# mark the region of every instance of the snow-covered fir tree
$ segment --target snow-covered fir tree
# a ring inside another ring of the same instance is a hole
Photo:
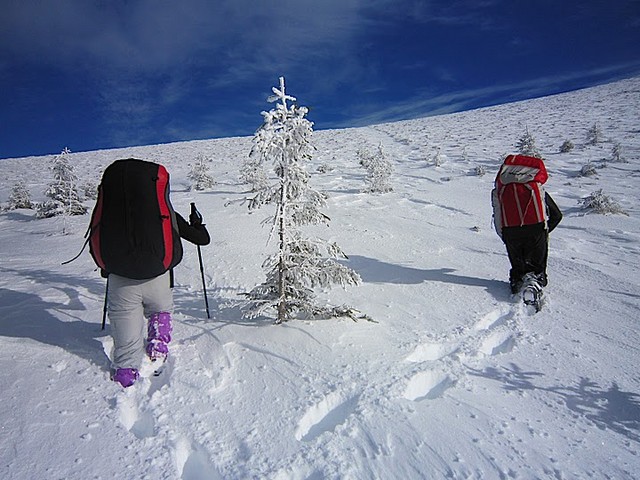
[[[208,190],[214,187],[216,182],[209,172],[211,160],[202,154],[198,154],[194,163],[189,165],[191,169],[187,176],[192,182],[191,188],[198,191]]]
[[[18,181],[13,187],[8,200],[7,210],[22,209],[33,209],[33,204],[31,200],[30,193],[24,181]]]
[[[319,210],[325,205],[326,197],[309,186],[310,177],[303,164],[311,158],[311,148],[312,123],[305,118],[308,110],[297,105],[294,97],[286,94],[284,78],[280,77],[279,87],[272,87],[273,94],[267,101],[277,104],[274,109],[262,113],[265,122],[255,134],[253,151],[257,164],[273,163],[276,181],[259,190],[249,203],[249,208],[254,209],[271,204],[275,205],[275,214],[264,222],[272,224],[272,236],[278,236],[278,252],[267,258],[263,265],[266,271],[267,280],[246,294],[247,301],[243,308],[245,317],[252,318],[276,313],[276,324],[289,320],[299,313],[310,317],[349,316],[355,319],[358,313],[350,307],[333,307],[317,305],[313,288],[326,287],[331,284],[352,285],[359,283],[360,277],[356,272],[334,260],[346,256],[336,244],[317,239],[304,238],[300,226],[327,223],[330,219]]]
[[[77,188],[78,179],[69,160],[70,150],[66,147],[61,153],[55,157],[51,169],[53,172],[54,180],[49,185],[45,193],[49,200],[38,205],[37,210],[37,216],[40,218],[47,218],[60,215],[68,216],[71,215],[81,215],[87,213],[87,208],[81,202]]]
[[[384,152],[382,145],[379,145],[376,153],[372,154],[366,150],[359,150],[357,154],[359,159],[359,163],[367,172],[365,179],[366,187],[363,191],[366,193],[387,193],[393,190],[390,180],[393,170],[393,166],[387,158]]]
[[[541,158],[541,155],[536,145],[535,137],[532,135],[527,126],[525,133],[520,138],[516,144],[517,151],[521,154],[534,157]]]

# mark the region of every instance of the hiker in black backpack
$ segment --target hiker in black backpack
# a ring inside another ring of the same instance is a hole
[[[114,343],[112,363],[112,379],[126,388],[134,384],[139,376],[139,371],[145,352],[152,362],[165,362],[172,330],[171,315],[173,307],[172,290],[172,270],[182,259],[181,237],[197,245],[206,245],[211,241],[200,214],[193,209],[188,222],[173,210],[169,198],[169,174],[161,164],[134,159],[114,161],[105,171],[99,189],[98,199],[92,215],[89,238],[91,254],[108,282],[107,310]]]

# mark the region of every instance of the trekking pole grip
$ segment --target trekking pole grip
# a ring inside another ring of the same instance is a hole
[[[202,224],[203,217],[196,207],[195,202],[191,202],[191,211],[189,217],[190,226],[191,225]]]

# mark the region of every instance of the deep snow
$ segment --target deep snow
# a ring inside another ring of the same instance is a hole
[[[185,216],[193,200],[204,215],[214,241],[203,250],[212,320],[206,319],[196,247],[185,243],[185,258],[176,270],[174,341],[169,369],[163,376],[147,378],[126,391],[108,380],[110,336],[100,329],[105,285],[87,252],[70,265],[60,265],[79,251],[90,216],[36,220],[32,210],[17,210],[0,213],[0,426],[0,477],[4,479],[347,479],[640,478],[640,376],[638,372],[640,291],[638,256],[640,249],[640,77],[577,92],[450,115],[356,129],[314,132],[315,156],[308,166],[314,187],[328,192],[331,226],[312,229],[322,238],[335,240],[349,256],[348,264],[362,275],[361,286],[323,291],[319,296],[334,304],[348,303],[374,318],[378,323],[341,320],[294,321],[275,327],[269,319],[245,321],[234,303],[246,290],[263,281],[262,260],[274,247],[265,243],[270,232],[259,224],[269,211],[248,213],[237,174],[251,147],[251,138],[234,138],[71,154],[78,177],[98,183],[103,168],[116,159],[132,156],[165,163],[172,175],[173,205]],[[508,261],[502,244],[491,227],[490,191],[502,155],[511,152],[527,126],[535,137],[551,175],[547,188],[563,211],[565,219],[551,237],[548,300],[543,312],[533,315],[507,292]],[[15,182],[25,180],[35,200],[40,200],[51,177],[49,157],[0,160],[0,202],[5,203]],[[392,194],[363,194],[365,172],[356,164],[358,148],[375,149],[380,143],[395,166]],[[200,154],[210,155],[217,185],[211,192],[189,192],[188,165]],[[627,211],[628,215],[599,215],[582,210],[580,199],[601,188]],[[585,146],[586,131],[597,121],[606,140],[596,146]],[[612,144],[621,143],[627,163],[610,162]],[[598,168],[596,176],[582,177],[577,173],[590,161]],[[577,146],[571,153],[557,153],[566,138]],[[315,172],[321,164],[332,168],[326,173]],[[477,166],[486,169],[486,176],[475,175]],[[443,164],[433,165],[438,150]]]

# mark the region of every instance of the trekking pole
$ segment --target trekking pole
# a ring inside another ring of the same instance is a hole
[[[197,245],[197,248],[203,288],[204,296],[207,318],[210,319],[210,314],[208,300],[207,295],[205,278],[204,269],[200,245]],[[195,202],[191,202],[191,209],[190,222],[193,226],[194,221],[193,220],[195,217],[201,224],[202,220],[202,216],[196,208]]]
[[[103,309],[103,314],[102,321],[101,330],[105,330],[106,324],[107,309],[108,294],[109,282],[109,278],[107,277],[105,292],[105,295]]]

